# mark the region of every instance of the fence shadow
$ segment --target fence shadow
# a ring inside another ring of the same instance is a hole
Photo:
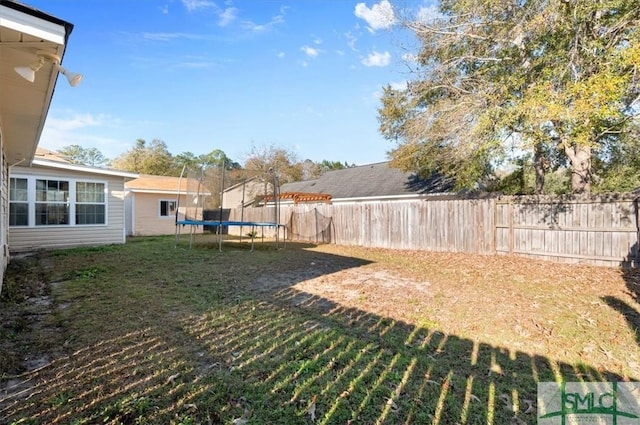
[[[348,306],[294,288],[299,281],[367,265],[367,261],[310,251],[293,261],[284,256],[267,282],[259,276],[249,283],[215,288],[212,281],[180,282],[180,288],[210,307],[201,312],[158,314],[154,321],[142,320],[136,329],[123,329],[121,323],[104,324],[115,332],[110,338],[96,337],[96,341],[18,378],[23,392],[0,393],[0,419],[10,423],[101,423],[206,424],[233,423],[310,424],[378,423],[383,424],[473,424],[477,423],[516,424],[536,423],[536,383],[548,381],[620,381],[625,377],[584,364],[567,364],[551,358],[441,332],[436,327],[416,326]],[[144,280],[129,283],[143,287]]]

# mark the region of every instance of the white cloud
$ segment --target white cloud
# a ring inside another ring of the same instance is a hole
[[[219,25],[223,27],[228,25],[234,21],[237,17],[238,11],[239,10],[233,7],[229,7],[223,10],[219,15]]]
[[[96,147],[104,155],[109,158],[114,158],[130,147],[128,142],[103,136],[106,128],[120,127],[122,123],[117,118],[104,114],[79,113],[71,111],[64,111],[61,115],[49,115],[39,143],[41,147],[53,150],[57,150],[70,145],[79,145],[86,148]]]
[[[277,57],[281,59],[285,57],[285,52],[281,52],[283,51],[277,53]]]
[[[347,43],[351,50],[356,51],[357,51],[357,48],[355,46],[355,45],[357,41],[357,37],[352,34],[351,32],[348,32],[344,34],[344,35],[347,40]]]
[[[316,57],[318,56],[320,51],[318,49],[308,46],[302,46],[301,49],[307,56],[312,57]]]
[[[397,81],[389,83],[392,89],[397,90],[403,90],[407,88],[407,82],[406,80],[404,81]]]
[[[388,29],[396,23],[396,18],[391,3],[387,0],[381,0],[379,4],[374,4],[371,8],[367,7],[365,3],[358,3],[355,8],[355,16],[366,21],[371,31],[382,29]]]
[[[284,19],[286,12],[287,7],[281,7],[279,14],[272,17],[270,21],[264,24],[258,24],[252,21],[247,20],[241,23],[242,27],[250,31],[255,32],[265,32],[269,31],[278,25],[285,23],[285,19]]]
[[[444,17],[438,10],[437,6],[434,5],[426,7],[420,7],[416,15],[416,19],[417,21],[426,23],[441,19]]]
[[[375,103],[373,104],[378,104],[382,97],[384,92],[383,87],[379,87],[379,88],[370,93],[369,97],[364,98],[366,104]],[[407,87],[407,80],[403,81],[398,81],[387,83],[391,88],[395,90],[405,90]]]
[[[206,61],[190,60],[191,61],[186,60],[176,64],[174,67],[176,68],[197,69],[206,69],[211,68],[216,66],[216,65],[210,62]]]
[[[406,53],[402,55],[402,59],[406,62],[414,63],[418,63],[418,57],[416,54],[412,53]]]
[[[365,66],[370,67],[384,67],[389,65],[391,57],[390,53],[386,51],[382,53],[374,51],[361,61]]]
[[[62,118],[48,117],[47,122],[47,127],[51,128],[58,131],[65,131],[88,127],[98,126],[102,125],[109,120],[108,116],[104,114],[95,115],[88,113],[81,114],[73,113],[70,117]]]
[[[198,39],[203,38],[197,34],[183,33],[153,33],[143,32],[142,37],[147,40],[158,41],[170,41],[176,39]]]
[[[165,15],[169,14],[169,5],[164,5],[159,7],[160,12]]]
[[[217,5],[213,2],[208,0],[182,0],[182,4],[186,7],[189,12],[199,9],[206,8],[215,8],[216,6]]]
[[[218,15],[219,20],[218,25],[222,27],[228,26],[237,19],[238,9],[232,6],[232,2],[230,1],[224,2],[227,7],[223,8],[219,7],[215,2],[208,0],[181,0],[183,4],[189,12],[192,12],[201,9],[212,9],[214,13]]]

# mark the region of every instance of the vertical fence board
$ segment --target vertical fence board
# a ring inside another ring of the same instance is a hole
[[[408,249],[486,254],[513,254],[559,261],[615,266],[629,262],[638,263],[638,221],[635,197],[631,195],[583,198],[509,197],[482,199],[464,199],[442,198],[397,202],[374,202],[346,204],[306,204],[280,206],[280,221],[292,233],[287,236],[315,243],[329,242],[341,244],[398,249]],[[231,210],[230,220],[273,222],[275,215],[274,207]]]

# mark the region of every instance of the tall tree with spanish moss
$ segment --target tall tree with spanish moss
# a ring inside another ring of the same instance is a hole
[[[491,176],[499,161],[511,155],[525,152],[531,159],[536,172],[536,192],[543,192],[545,173],[555,164],[566,162],[571,172],[571,192],[588,194],[599,167],[607,167],[609,152],[618,152],[629,140],[640,106],[640,9],[636,0],[441,0],[438,11],[417,19],[405,19],[403,24],[417,36],[421,47],[415,58],[413,78],[404,89],[385,88],[379,113],[380,130],[385,137],[398,143],[390,154],[400,168],[430,173],[434,171],[455,177],[458,187],[471,187]]]

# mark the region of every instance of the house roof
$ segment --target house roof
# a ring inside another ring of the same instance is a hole
[[[281,193],[288,192],[319,193],[331,195],[332,200],[347,198],[364,198],[397,197],[412,195],[447,193],[451,192],[453,185],[443,177],[433,176],[425,180],[413,173],[404,172],[396,168],[391,167],[389,162],[376,163],[326,172],[319,179],[284,184],[280,189]]]
[[[197,181],[192,178],[190,183],[188,178],[183,178],[168,176],[161,176],[141,174],[138,178],[125,183],[125,188],[131,192],[154,193],[179,194],[180,193],[195,193],[194,187],[197,185]],[[207,188],[201,187],[200,191],[205,196],[211,195]]]
[[[115,170],[74,164],[57,160],[46,159],[42,159],[38,157],[34,157],[30,166],[36,166],[56,169],[82,172],[90,174],[105,175],[127,178],[136,178],[139,174],[125,171]]]
[[[259,180],[258,176],[254,176],[247,179],[228,187],[223,190],[223,192],[227,192],[232,191],[243,186],[244,185],[248,184],[251,182]]]
[[[133,180],[126,182],[125,187],[129,190],[135,192],[158,192],[171,193],[186,192],[188,184],[187,183],[187,178],[181,179],[179,177],[165,176],[145,175],[141,174],[139,177]]]
[[[38,72],[34,82],[29,82],[15,72],[13,68],[27,66],[35,61],[39,51],[62,58],[64,54],[68,38],[73,28],[72,24],[18,2],[7,0],[0,0],[0,66],[0,117],[2,121],[2,141],[7,162],[11,165],[22,163],[28,164],[32,159],[43,128],[58,76],[58,72],[51,61],[46,61]]]
[[[31,166],[35,166],[44,167],[62,170],[66,170],[82,172],[92,174],[115,176],[126,178],[137,178],[139,174],[125,171],[74,164],[58,154],[57,152],[38,147],[35,152],[35,155],[31,163]],[[18,165],[23,168],[28,169],[30,165],[24,164]]]
[[[42,159],[70,164],[72,163],[69,160],[62,156],[57,152],[46,149],[41,147],[37,147],[35,153],[34,158]]]

